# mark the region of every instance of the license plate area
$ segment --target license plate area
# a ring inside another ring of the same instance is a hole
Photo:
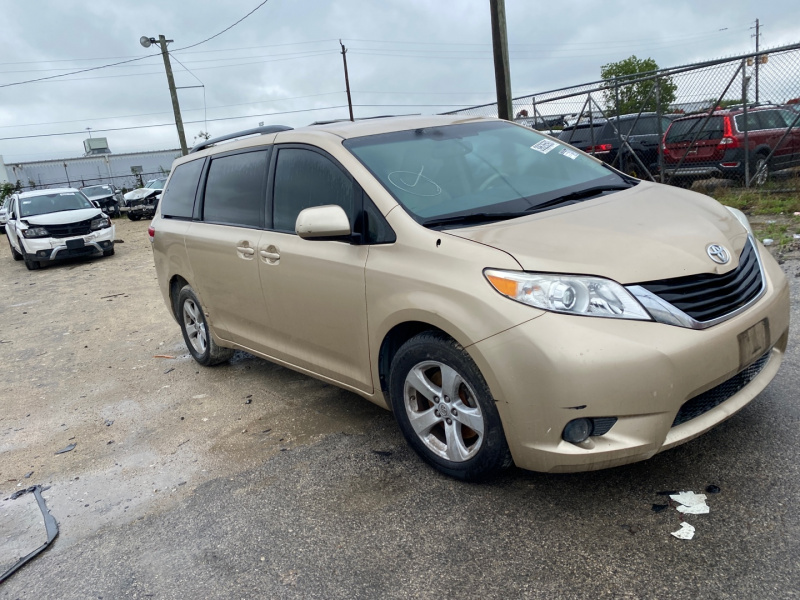
[[[765,353],[769,347],[770,343],[770,332],[768,319],[765,318],[738,335],[739,352],[740,362],[740,371],[751,364]]]
[[[83,248],[85,245],[84,239],[71,239],[66,241],[66,247],[71,250]]]

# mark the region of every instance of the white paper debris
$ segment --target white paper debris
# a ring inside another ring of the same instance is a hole
[[[707,496],[704,494],[697,494],[691,491],[683,491],[679,493],[670,495],[671,499],[685,506],[705,505]]]
[[[671,495],[670,498],[680,504],[677,508],[678,511],[685,514],[708,514],[710,510],[706,502],[707,495],[703,494],[699,494],[689,491]]]
[[[770,238],[767,238],[762,241],[762,242],[764,246],[770,246],[774,244],[774,240]]]
[[[680,529],[670,534],[679,539],[684,539],[689,540],[693,538],[695,532],[695,528],[689,523],[683,522]]]

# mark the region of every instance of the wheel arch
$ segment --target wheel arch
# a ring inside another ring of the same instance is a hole
[[[180,275],[176,274],[170,279],[169,286],[169,292],[170,306],[173,318],[179,321],[178,312],[178,305],[177,307],[178,296],[181,290],[184,286],[189,285],[188,281]]]
[[[389,399],[389,374],[392,361],[400,347],[410,339],[423,332],[428,331],[439,332],[449,337],[465,347],[469,345],[466,337],[463,333],[443,324],[438,325],[432,324],[433,319],[415,319],[400,322],[391,327],[382,338],[377,359],[377,369],[380,389],[386,399],[387,407],[392,408]]]

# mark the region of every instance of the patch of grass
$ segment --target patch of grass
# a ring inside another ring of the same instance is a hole
[[[755,190],[719,188],[709,194],[721,203],[741,210],[749,215],[776,215],[780,214],[791,215],[795,212],[800,212],[800,191],[796,192],[781,193]]]

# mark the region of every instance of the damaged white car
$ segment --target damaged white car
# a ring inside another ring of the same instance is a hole
[[[145,218],[151,218],[153,217],[163,190],[167,180],[166,177],[149,180],[144,187],[132,190],[124,195],[123,202],[122,211],[127,213],[129,219],[135,221]]]
[[[8,211],[7,236],[14,260],[24,260],[26,267],[30,270],[38,269],[43,263],[66,258],[96,255],[109,256],[114,254],[115,228],[109,217],[98,208],[79,190],[72,188],[60,188],[25,192],[14,196]]]

